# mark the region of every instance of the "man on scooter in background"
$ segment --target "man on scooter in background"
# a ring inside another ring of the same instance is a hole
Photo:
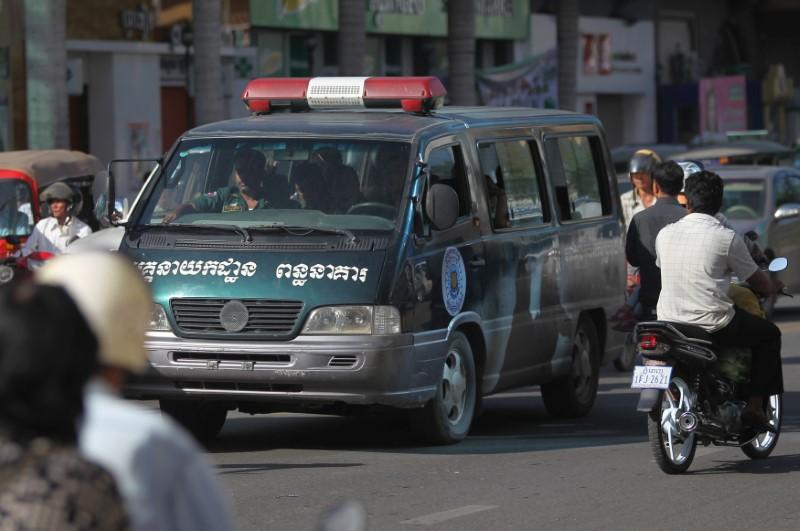
[[[56,254],[62,254],[68,245],[78,239],[88,236],[92,231],[88,225],[69,212],[74,200],[75,193],[66,183],[58,182],[49,186],[43,195],[50,209],[51,216],[40,220],[35,226],[33,232],[21,249],[21,256],[24,257],[34,252],[42,252]]]
[[[770,279],[754,262],[742,238],[721,223],[715,216],[721,207],[723,196],[723,181],[717,174],[703,170],[686,178],[684,191],[688,200],[688,215],[661,230],[656,239],[656,264],[661,270],[661,291],[657,306],[658,320],[684,323],[700,327],[710,333],[714,342],[724,346],[747,346],[752,351],[750,397],[741,417],[743,424],[762,432],[775,430],[767,421],[764,411],[764,402],[768,396],[783,393],[781,358],[781,333],[775,324],[735,307],[728,295],[732,273],[748,282],[756,291],[765,294],[779,293],[783,288],[782,281]]]
[[[675,161],[668,161],[656,165],[653,172],[653,190],[657,202],[651,207],[636,213],[630,223],[626,237],[626,259],[633,266],[639,268],[640,276],[640,291],[639,300],[641,307],[641,320],[656,320],[656,307],[661,287],[661,273],[656,264],[655,240],[658,234],[664,227],[679,220],[687,214],[686,209],[681,206],[675,198],[683,186],[684,175],[681,167]]]

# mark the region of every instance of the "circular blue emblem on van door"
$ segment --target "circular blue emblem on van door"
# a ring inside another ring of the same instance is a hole
[[[464,301],[466,290],[466,274],[463,260],[457,248],[453,247],[448,247],[445,252],[443,260],[442,273],[442,293],[445,306],[449,314],[453,316],[460,312]]]

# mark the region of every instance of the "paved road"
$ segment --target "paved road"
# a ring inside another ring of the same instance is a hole
[[[459,445],[432,448],[416,447],[402,423],[383,418],[348,418],[286,414],[262,416],[231,415],[218,441],[211,446],[209,454],[232,498],[239,525],[244,529],[311,530],[316,528],[320,514],[340,500],[359,500],[367,511],[369,529],[423,529],[482,530],[521,529],[743,529],[747,528],[800,529],[800,504],[797,499],[800,460],[800,306],[781,309],[776,318],[784,334],[784,373],[786,386],[784,428],[777,450],[769,460],[751,461],[737,448],[700,447],[689,474],[669,477],[661,472],[651,458],[644,417],[634,412],[637,395],[628,388],[628,377],[607,368],[602,371],[599,397],[591,416],[571,422],[548,419],[537,388],[487,398],[485,414],[474,425],[471,436]]]

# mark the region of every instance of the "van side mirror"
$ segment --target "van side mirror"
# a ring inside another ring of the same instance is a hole
[[[454,189],[446,184],[432,184],[426,195],[425,202],[425,211],[427,216],[436,230],[445,230],[453,226],[458,217],[459,209],[459,200],[458,195]]]
[[[796,217],[800,215],[800,204],[796,203],[787,203],[780,205],[776,210],[774,214],[774,219],[778,220],[792,217]]]

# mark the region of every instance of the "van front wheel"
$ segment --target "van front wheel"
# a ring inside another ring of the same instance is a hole
[[[419,430],[426,440],[434,444],[453,444],[465,438],[469,430],[474,416],[477,398],[476,372],[471,345],[463,333],[457,331],[452,334],[444,361],[442,376],[437,386],[435,396],[421,409],[413,411],[411,420],[414,427]]]
[[[556,380],[541,386],[542,395],[546,409],[551,416],[566,418],[575,418],[585,416],[591,411],[597,394],[599,379],[600,348],[596,330],[593,321],[584,315],[580,320],[573,340],[572,361],[568,374]]]

